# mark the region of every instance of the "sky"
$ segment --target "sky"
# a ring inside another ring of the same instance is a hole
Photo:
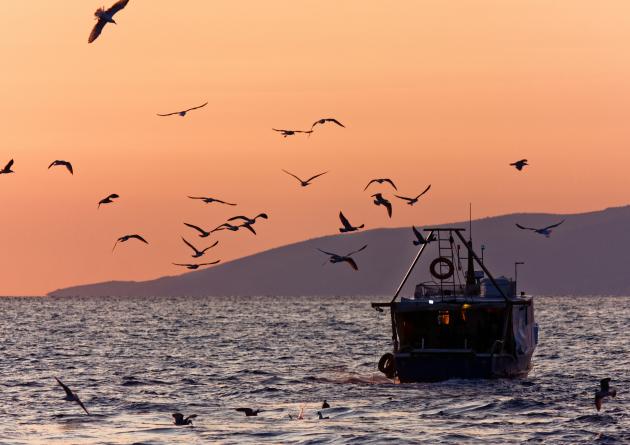
[[[221,242],[206,258],[225,261],[286,244],[338,232],[338,211],[365,228],[415,226],[466,219],[472,201],[474,218],[517,212],[577,213],[630,203],[630,149],[630,51],[630,4],[626,1],[545,0],[385,1],[284,1],[132,0],[92,45],[86,41],[102,1],[66,0],[63,8],[48,0],[5,3],[0,34],[0,99],[0,165],[15,158],[14,174],[0,176],[0,295],[40,295],[60,287],[109,280],[143,280],[184,272],[170,263],[194,261],[180,236],[202,247],[217,239]],[[267,211],[270,220],[257,222],[257,237],[245,231],[221,232],[203,241],[181,223],[188,222],[211,229],[235,214],[253,215]],[[370,178],[391,177],[403,195],[414,196],[432,183],[432,190],[413,208],[396,199],[386,185],[363,190]],[[336,117],[348,127],[322,126],[311,136],[282,137],[270,128],[308,129],[320,117]],[[372,204],[370,194],[379,191],[394,201],[394,218]],[[143,234],[150,245],[130,242],[111,251],[117,237],[132,233]],[[189,200],[188,195],[211,196],[238,203],[235,208]],[[209,105],[182,118],[155,116],[209,101]],[[305,189],[280,169],[305,177],[330,171]],[[56,158],[73,162],[75,175],[47,166]],[[116,203],[96,209],[98,201],[112,192],[122,196]],[[519,173],[507,164],[526,157],[532,165]]]

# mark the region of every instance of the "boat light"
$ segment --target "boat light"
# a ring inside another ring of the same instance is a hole
[[[428,300],[429,304],[433,304],[434,302],[434,301],[430,299]]]

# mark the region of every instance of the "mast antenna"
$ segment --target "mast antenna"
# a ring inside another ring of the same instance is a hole
[[[472,239],[472,204],[473,203],[469,202],[469,241],[473,240]]]

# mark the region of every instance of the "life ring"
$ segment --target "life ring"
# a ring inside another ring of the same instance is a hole
[[[395,377],[395,372],[394,357],[392,353],[385,353],[380,359],[378,364],[378,368],[380,372],[384,373],[386,377],[391,378]]]
[[[433,260],[430,265],[430,272],[432,276],[440,280],[445,280],[453,276],[454,270],[454,266],[452,261],[445,257],[438,257]],[[447,271],[443,273],[436,268],[441,264],[443,264],[447,267]]]

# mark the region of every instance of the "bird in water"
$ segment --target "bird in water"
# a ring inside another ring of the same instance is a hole
[[[392,213],[392,205],[390,201],[383,197],[381,193],[377,193],[373,195],[370,195],[375,198],[373,202],[375,205],[379,206],[381,205],[386,207],[388,214],[388,215],[391,219]]]
[[[143,237],[137,234],[129,234],[131,235],[126,235],[119,238],[117,240],[112,250],[112,253],[119,242],[120,243],[126,242],[131,239],[136,239],[145,243],[145,244],[149,244]]]
[[[314,175],[306,180],[302,180],[302,179],[286,170],[282,169],[282,171],[293,177],[299,181],[301,186],[304,187],[308,186],[313,180],[329,172],[325,172]]]
[[[186,109],[185,110],[168,113],[162,114],[157,113],[157,115],[161,117],[165,117],[174,115],[178,115],[182,117],[186,116],[187,113],[191,111],[199,109],[205,107],[208,103],[209,102],[204,103],[204,104]]]
[[[90,414],[84,405],[79,398],[77,394],[72,391],[69,387],[62,382],[56,377],[55,378],[58,383],[64,390],[66,394],[66,395],[63,400],[68,401],[75,402],[85,411],[87,415],[91,415]]]
[[[238,204],[226,202],[215,198],[209,197],[198,197],[188,196],[190,199],[203,200],[203,202],[207,204],[215,202],[223,204],[232,206],[236,206]]]
[[[219,242],[220,241],[215,241],[215,243],[208,247],[202,250],[199,250],[189,242],[182,237],[183,242],[188,246],[195,252],[192,256],[194,258],[198,258],[204,255],[206,251],[216,246]]]
[[[324,417],[321,412],[322,411],[318,411],[317,413],[319,421],[320,420],[330,419],[329,418],[328,416]]]
[[[520,229],[525,230],[529,230],[533,231],[538,234],[543,235],[548,238],[549,238],[552,232],[551,228],[552,229],[559,226],[565,222],[565,219],[560,222],[543,228],[532,228],[523,226],[517,223],[516,226]]]
[[[324,400],[322,405],[322,409],[326,409],[330,408],[330,406],[327,402],[327,400]]]
[[[199,233],[199,237],[204,238],[210,236],[211,232],[206,231],[203,229],[195,225],[187,223],[184,222],[183,224],[198,231]]]
[[[407,202],[408,205],[412,206],[417,203],[420,197],[421,197],[429,191],[432,185],[428,185],[426,189],[421,193],[415,197],[414,198],[401,196],[399,195],[393,195],[396,197]]]
[[[124,8],[128,4],[129,0],[120,0],[115,3],[108,9],[101,8],[97,9],[94,14],[97,20],[96,24],[92,30],[89,36],[88,43],[91,43],[98,38],[102,31],[104,27],[107,23],[111,23],[116,24],[113,18],[115,14]]]
[[[15,173],[13,172],[15,171],[11,170],[12,165],[13,167],[14,161],[12,158],[5,166],[1,171],[0,169],[0,174],[4,174]]]
[[[174,419],[174,424],[178,426],[192,425],[192,419],[196,418],[198,416],[195,414],[185,417],[182,413],[176,412],[178,413],[173,413],[172,416]]]
[[[49,165],[48,169],[49,169],[54,166],[65,166],[68,171],[72,174],[73,174],[73,167],[71,163],[67,161],[61,160],[55,160]]]
[[[370,180],[364,189],[364,192],[372,183],[376,183],[375,182],[379,184],[388,183],[396,190],[398,190],[396,186],[392,180],[388,178],[376,178],[378,179],[374,179]]]
[[[602,404],[604,399],[608,397],[616,397],[617,391],[613,388],[610,387],[611,378],[605,378],[600,381],[600,390],[596,391],[594,400],[597,411],[600,411]]]
[[[368,247],[365,245],[357,250],[349,253],[345,255],[340,255],[332,252],[328,252],[318,248],[319,251],[330,256],[329,262],[334,264],[336,263],[345,262],[349,264],[355,271],[358,271],[358,267],[354,259],[350,257],[357,253],[362,251]]]
[[[419,230],[414,227],[416,226],[412,226],[412,228],[413,232],[417,239],[413,241],[413,244],[417,246],[427,244],[431,242],[436,240],[435,235],[432,235],[429,239],[425,238]]]
[[[113,203],[114,201],[112,200],[119,198],[119,195],[117,194],[111,194],[106,197],[102,199],[99,201],[97,209],[100,208],[101,205],[106,204]]]
[[[216,264],[220,262],[220,260],[218,260],[211,262],[207,263],[187,264],[176,263],[172,263],[173,265],[185,267],[190,270],[195,270],[201,267]]]
[[[272,128],[273,131],[280,132],[285,138],[289,136],[292,136],[298,133],[310,134],[314,131],[312,130],[305,131],[303,130],[292,130],[278,129]]]
[[[523,159],[510,164],[508,165],[513,166],[518,170],[521,171],[524,167],[530,165],[527,163],[527,159]]]
[[[255,416],[256,416],[262,411],[259,409],[254,410],[251,408],[237,408],[234,410],[245,413],[246,417]]]
[[[343,226],[343,227],[338,230],[342,233],[356,231],[364,227],[364,223],[359,226],[352,226],[348,220],[343,214],[340,210],[339,217],[341,222]]]
[[[342,123],[337,120],[333,118],[323,118],[316,121],[312,124],[311,131],[317,124],[322,125],[328,122],[331,122],[341,127],[345,128],[345,127]]]

